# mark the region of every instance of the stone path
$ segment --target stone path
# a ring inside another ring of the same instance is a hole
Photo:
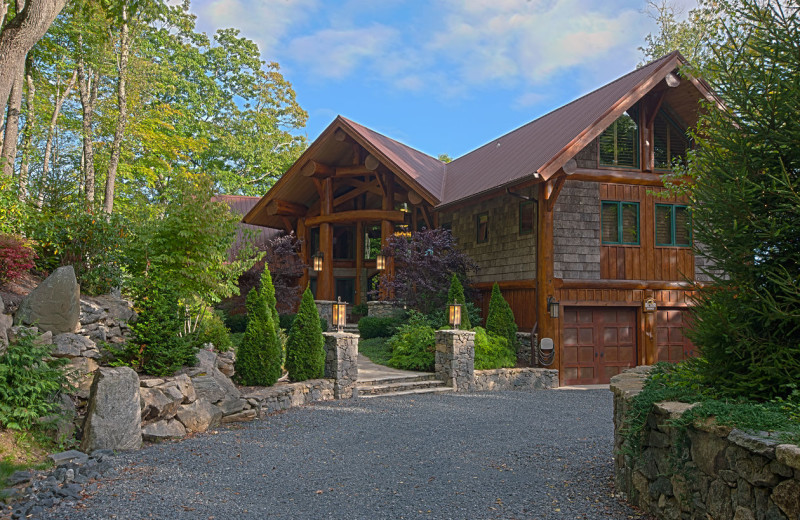
[[[612,496],[612,399],[608,390],[546,391],[429,395],[327,402],[295,409],[257,421],[178,442],[156,445],[122,456],[127,465],[116,480],[91,484],[86,490],[90,496],[75,508],[61,507],[44,518],[69,520],[110,518],[123,519],[345,519],[451,518],[462,519],[636,519],[645,518]]]
[[[429,373],[403,370],[393,368],[382,365],[378,365],[362,354],[358,355],[358,382],[371,381],[379,381],[407,377],[411,377],[427,375]]]

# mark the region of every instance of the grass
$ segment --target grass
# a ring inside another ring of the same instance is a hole
[[[378,338],[364,339],[359,340],[359,353],[363,354],[373,362],[380,365],[387,365],[392,356],[392,351],[388,344],[389,338],[377,337]]]
[[[7,488],[7,480],[14,472],[31,468],[38,469],[44,469],[52,464],[47,457],[47,453],[56,447],[45,437],[34,432],[23,432],[8,430],[0,430],[0,478],[0,490]],[[4,498],[0,494],[0,499]]]

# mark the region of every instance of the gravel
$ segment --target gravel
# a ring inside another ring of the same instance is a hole
[[[548,391],[424,395],[327,402],[290,410],[265,419],[176,442],[155,445],[121,456],[119,477],[86,485],[84,489],[90,496],[75,506],[60,505],[40,517],[57,519],[260,519],[264,518],[363,519],[437,518],[626,519],[647,518],[613,497],[612,424],[612,398],[608,390]]]

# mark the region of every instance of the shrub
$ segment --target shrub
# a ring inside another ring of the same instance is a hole
[[[232,347],[232,343],[229,330],[226,326],[221,316],[216,312],[210,309],[205,312],[202,318],[199,326],[190,339],[194,347],[199,348],[208,343],[212,343],[217,351],[224,352],[228,350]]]
[[[37,345],[33,334],[22,334],[16,342],[10,344],[5,354],[0,357],[0,427],[18,430],[29,429],[42,417],[55,413],[60,409],[59,402],[55,397],[58,392],[69,387],[63,368],[67,363],[67,359],[50,357],[52,345]]]
[[[427,322],[422,315],[413,314],[408,323],[399,327],[396,334],[389,339],[388,343],[392,351],[392,356],[387,365],[400,369],[432,372],[435,367],[435,331]]]
[[[516,357],[515,353],[509,344],[507,338],[491,333],[480,327],[475,328],[475,336],[474,343],[475,349],[474,368],[477,370],[483,370],[503,368],[513,368],[516,364]]]
[[[261,285],[260,290],[266,304],[269,315],[273,322],[273,327],[276,331],[280,328],[279,317],[276,306],[277,304],[276,295],[276,291],[272,281],[272,277],[269,268],[268,264],[263,271],[261,277]]]
[[[388,338],[378,337],[377,338],[365,339],[359,339],[358,351],[360,355],[361,353],[374,363],[381,365],[387,365],[392,355],[391,347],[388,344]]]
[[[358,324],[359,334],[362,339],[368,339],[380,337],[389,337],[393,335],[398,327],[402,324],[401,318],[387,317],[364,317],[359,320]]]
[[[297,315],[295,314],[283,314],[279,316],[280,328],[285,331],[289,331],[294,320]],[[328,326],[327,322],[324,318],[320,317],[320,324],[321,332],[325,332],[328,330]]]
[[[242,313],[240,314],[226,314],[224,320],[225,324],[232,333],[244,333],[246,329],[247,323],[247,313]]]
[[[497,283],[493,285],[486,325],[486,330],[491,333],[501,336],[507,339],[509,347],[516,351],[518,345],[518,341],[516,337],[517,329],[513,312],[510,306],[503,297]]]
[[[472,329],[472,325],[466,303],[463,286],[458,276],[454,273],[453,273],[446,301],[447,305],[456,302],[462,305],[461,323],[460,328],[466,330]]]
[[[286,351],[286,365],[291,381],[302,381],[310,379],[323,377],[325,360],[324,341],[318,311],[311,292],[308,287],[303,294],[299,310],[290,328]]]
[[[427,320],[435,330],[445,329],[449,329],[449,315],[447,307],[442,307],[427,314]],[[473,328],[480,326],[482,322],[481,309],[471,302],[467,302],[462,308],[462,322],[464,315],[468,315],[470,323]],[[459,328],[463,328],[463,324]]]
[[[145,373],[157,376],[166,376],[171,375],[183,366],[196,363],[196,350],[186,338],[180,336],[184,323],[177,292],[171,285],[161,282],[157,279],[151,279],[147,285],[140,289],[135,297],[135,309],[138,315],[137,321],[130,325],[132,336],[127,350]]]
[[[34,262],[36,255],[31,246],[26,240],[21,237],[14,235],[0,234],[0,285],[17,278],[34,266]]]
[[[237,352],[236,370],[239,381],[244,385],[255,386],[271,386],[278,380],[281,374],[282,351],[275,327],[275,319],[268,305],[268,277],[262,276],[262,290],[251,289],[247,297],[248,322],[242,343]]]
[[[364,317],[368,315],[368,307],[366,303],[361,303],[352,306],[352,314]]]

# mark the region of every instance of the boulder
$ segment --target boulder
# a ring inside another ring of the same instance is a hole
[[[236,422],[243,422],[252,420],[257,416],[257,411],[253,409],[249,409],[227,416],[223,417],[222,422],[224,424]]]
[[[25,298],[21,304],[17,316],[17,322],[28,325],[36,324],[40,330],[50,331],[56,334],[78,331],[80,315],[80,290],[72,266],[65,266],[57,269]]]
[[[224,399],[215,405],[222,411],[224,417],[225,416],[231,415],[241,411],[245,408],[246,402],[244,399]]]
[[[213,352],[203,349],[198,352],[196,368],[190,372],[195,374],[191,379],[198,399],[203,398],[211,403],[215,403],[223,399],[237,399],[242,396],[232,381],[217,368],[217,355]]]
[[[194,432],[199,433],[204,432],[219,425],[222,419],[222,410],[203,399],[199,399],[190,404],[182,405],[178,411],[176,417],[186,428],[190,432]]]
[[[232,349],[228,351],[223,353],[219,353],[217,357],[217,367],[224,375],[228,377],[232,377],[235,373],[235,362],[236,358],[235,353]]]
[[[85,336],[73,333],[64,333],[56,335],[53,339],[55,347],[52,355],[55,357],[76,357],[81,356],[84,352],[97,350],[95,343]],[[95,357],[93,356],[85,356],[88,357]]]
[[[197,398],[194,386],[191,379],[186,374],[182,374],[175,377],[174,380],[169,384],[174,384],[177,389],[183,394],[184,398],[183,403],[186,404],[194,402]]]
[[[71,358],[67,367],[67,374],[70,381],[77,389],[77,396],[86,399],[89,397],[92,383],[94,378],[93,374],[99,367],[98,363],[91,359],[83,357]]]
[[[141,434],[144,440],[152,442],[156,442],[165,440],[178,439],[185,437],[187,432],[182,423],[174,419],[172,420],[163,420],[146,425],[142,430]]]
[[[166,395],[161,389],[155,388],[139,388],[142,421],[151,422],[167,419],[172,419],[177,412],[182,400],[182,395],[176,400],[174,397]]]
[[[9,344],[8,333],[8,329],[12,328],[13,323],[13,319],[10,315],[2,314],[2,309],[0,308],[0,354],[5,352]],[[2,306],[2,300],[0,300],[0,307]]]
[[[139,379],[135,371],[128,367],[107,368],[103,367],[96,371],[91,388],[81,448],[85,453],[98,449],[131,450],[140,448],[142,439]]]
[[[777,485],[773,490],[771,497],[773,501],[789,519],[795,519],[800,518],[800,483],[796,480],[786,480]]]

